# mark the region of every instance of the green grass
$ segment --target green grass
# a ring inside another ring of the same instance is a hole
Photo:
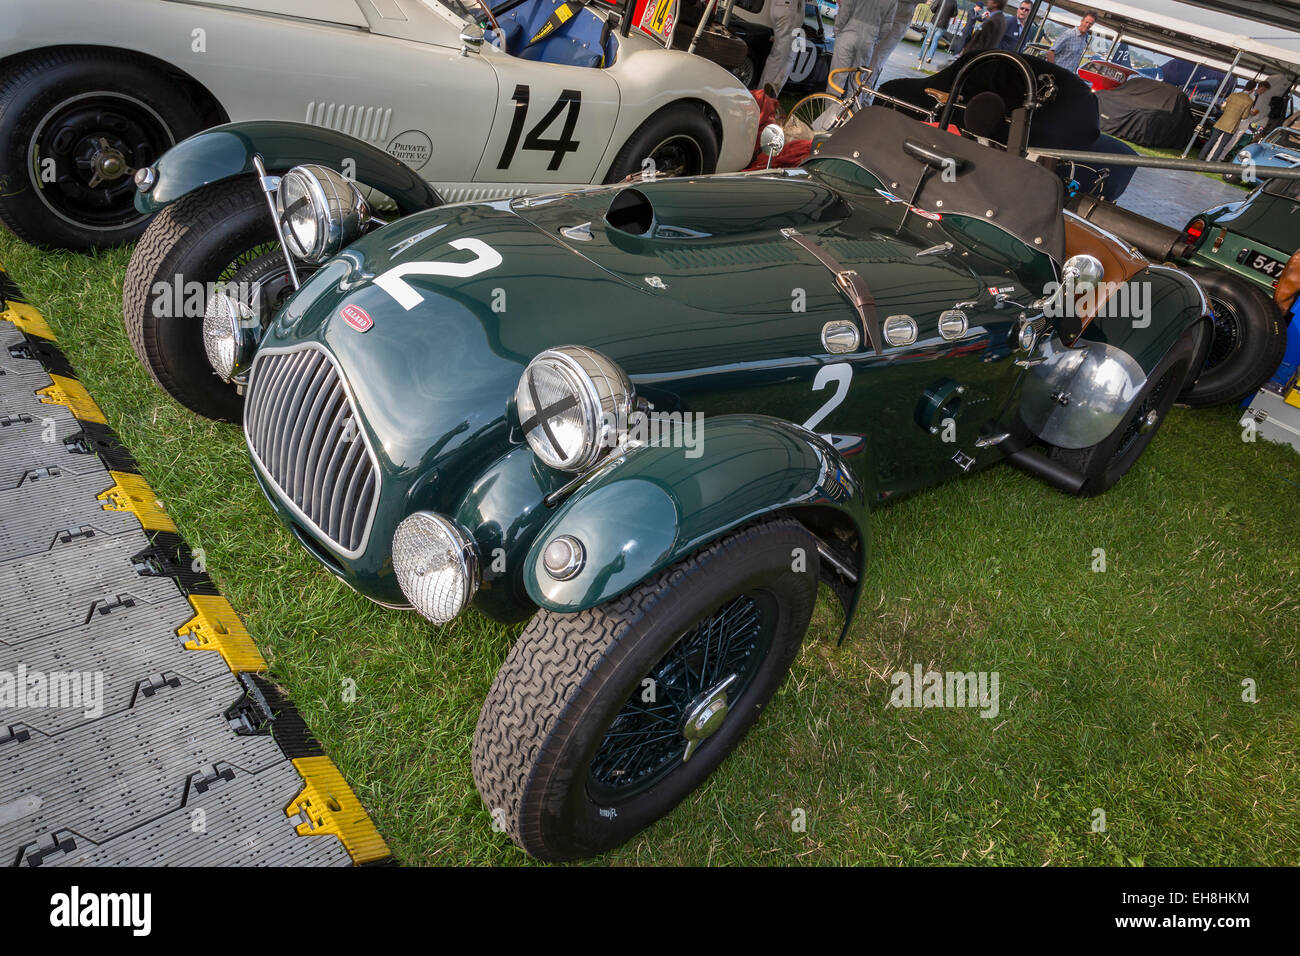
[[[603,861],[620,864],[1300,864],[1300,702],[1296,634],[1300,613],[1300,457],[1284,446],[1242,443],[1233,410],[1176,411],[1130,476],[1099,500],[1076,501],[1004,467],[914,497],[877,514],[863,610],[843,648],[834,645],[840,614],[825,595],[789,680],[740,751],[674,813]],[[470,777],[471,738],[480,703],[515,633],[471,612],[443,629],[370,605],[315,564],[274,519],[254,483],[237,429],[199,420],[166,398],[136,364],[121,327],[119,302],[127,251],[92,258],[39,252],[0,236],[0,260],[55,329],[63,348],[193,547],[205,549],[210,572],[251,629],[271,666],[405,863],[522,863],[526,858],[491,828]],[[888,709],[889,674],[918,664],[940,670],[998,671],[1002,713],[991,721],[970,710]],[[1258,683],[1258,703],[1240,699],[1246,677]],[[1106,550],[1106,573],[1091,572],[1094,548]],[[791,832],[796,808],[807,814],[807,833]],[[1090,829],[1095,809],[1106,811],[1106,832]],[[343,701],[346,680],[357,682],[356,703]]]

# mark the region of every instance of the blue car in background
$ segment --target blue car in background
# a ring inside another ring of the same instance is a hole
[[[1300,129],[1294,127],[1284,126],[1275,129],[1260,141],[1248,145],[1239,150],[1231,161],[1239,165],[1253,164],[1257,171],[1256,175],[1260,178],[1267,178],[1266,168],[1300,168]],[[1241,182],[1242,176],[1232,173],[1225,173],[1223,179],[1234,183]]]

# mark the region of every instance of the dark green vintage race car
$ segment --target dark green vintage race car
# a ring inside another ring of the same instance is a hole
[[[278,517],[323,565],[369,599],[443,623],[472,607],[499,621],[531,620],[500,669],[477,724],[473,773],[488,811],[529,854],[552,860],[594,855],[626,841],[697,787],[740,741],[783,680],[807,630],[821,580],[843,601],[847,629],[866,573],[873,511],[902,495],[1006,461],[1080,496],[1111,488],[1137,460],[1203,356],[1208,308],[1198,285],[1174,270],[1151,265],[1085,222],[1063,215],[1060,179],[1041,167],[873,106],[859,114],[801,169],[627,184],[550,197],[434,207],[379,227],[354,184],[319,163],[275,174],[255,149],[223,179],[166,156],[141,181],[163,209],[136,251],[125,295],[128,327],[141,358],[167,390],[198,412],[242,421],[256,475]],[[209,296],[202,321],[166,313],[148,282],[172,282],[178,263],[217,259],[247,245],[226,274],[240,279]],[[298,290],[271,236],[278,234],[297,257]],[[261,201],[259,220],[231,198],[240,189]],[[1149,304],[1149,310],[1107,308],[1120,301]]]

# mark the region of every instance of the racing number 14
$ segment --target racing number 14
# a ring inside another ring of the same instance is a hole
[[[524,136],[523,149],[553,152],[547,168],[550,172],[558,169],[566,153],[578,151],[580,143],[572,138],[579,117],[581,105],[581,91],[565,89],[543,118]],[[497,169],[508,169],[514,159],[529,107],[530,90],[528,85],[520,84],[515,87],[512,99],[515,107],[506,142],[498,164]],[[559,139],[542,139],[543,135],[567,107],[567,113]]]

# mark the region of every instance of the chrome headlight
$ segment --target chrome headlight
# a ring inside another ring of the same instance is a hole
[[[215,292],[208,300],[202,326],[202,338],[208,360],[214,371],[222,380],[228,382],[245,371],[251,362],[257,344],[254,329],[258,324],[251,308],[241,301],[223,292]]]
[[[632,387],[625,373],[609,358],[591,349],[579,346],[562,346],[542,352],[529,363],[518,384],[515,397],[519,420],[527,441],[535,454],[547,465],[565,471],[581,471],[593,465],[618,444],[620,433],[627,427],[633,399]]]
[[[355,184],[337,172],[327,167],[313,164],[293,167],[282,177],[277,194],[277,209],[286,241],[295,257],[313,263],[320,263],[336,254],[360,234],[368,214],[368,207]]]
[[[399,523],[393,540],[392,555],[393,566],[400,588],[417,612],[432,622],[440,624],[451,620],[465,608],[476,592],[479,579],[479,558],[472,538],[449,519],[429,512],[414,512]]]

